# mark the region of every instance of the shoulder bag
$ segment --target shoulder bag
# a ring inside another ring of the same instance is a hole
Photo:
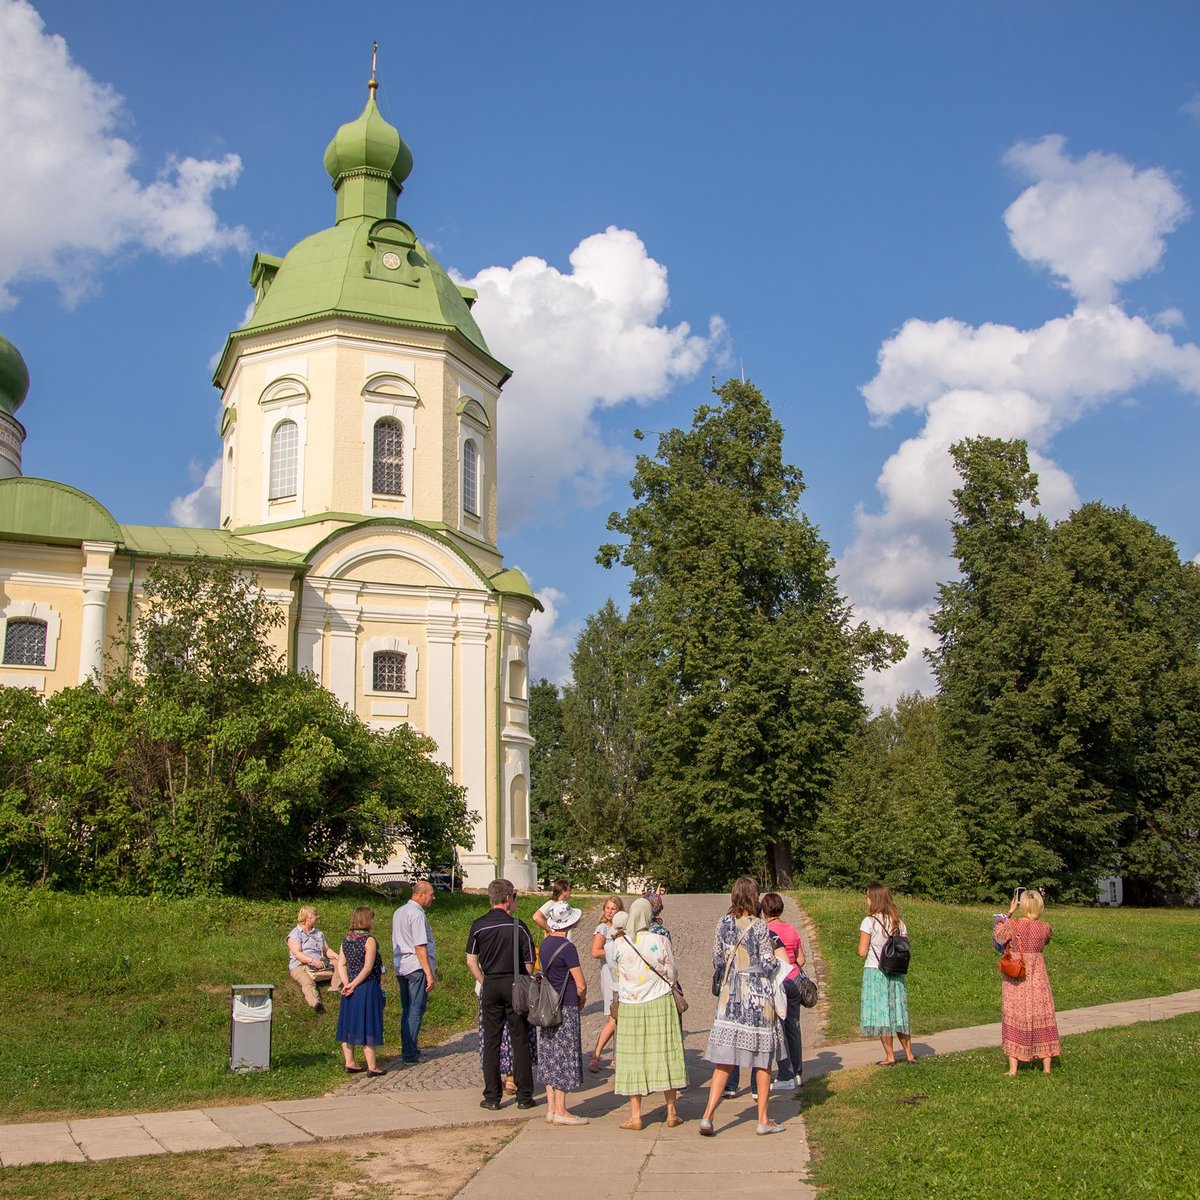
[[[1026,970],[1017,933],[1016,923],[1012,921],[1012,928],[1009,939],[998,961],[999,970],[1005,976],[1014,980],[1020,980],[1026,978]],[[1018,953],[1015,957],[1011,952],[1015,941]]]
[[[540,1028],[553,1028],[561,1024],[562,1017],[561,1010],[562,999],[570,978],[569,970],[561,989],[556,992],[550,985],[549,981],[545,976],[545,972],[565,946],[559,945],[554,948],[547,961],[543,960],[541,968],[531,979],[531,994],[528,1013],[528,1020],[530,1024]]]
[[[520,1016],[527,1017],[534,997],[534,977],[523,973],[522,964],[520,960],[520,944],[521,924],[518,918],[513,916],[513,955],[514,977],[512,987],[512,1007]]]
[[[817,985],[805,972],[801,966],[799,975],[796,981],[799,988],[801,1006],[808,1008],[814,1007],[818,1003],[819,997]]]
[[[908,972],[910,957],[910,940],[897,929],[890,932],[877,917],[872,917],[887,936],[877,955],[879,968],[886,975],[904,975]]]
[[[625,941],[634,951],[646,966],[661,979],[669,984],[673,1000],[678,1013],[682,1014],[688,1010],[688,1003],[678,982],[670,983],[665,975],[645,959],[638,949],[635,942],[627,935]]]
[[[736,953],[749,933],[752,926],[748,926],[734,946],[723,968],[715,968],[712,981],[712,993],[714,997],[719,997],[727,983],[728,977],[736,959]]]

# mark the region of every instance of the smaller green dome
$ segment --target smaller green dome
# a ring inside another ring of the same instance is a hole
[[[379,112],[372,87],[366,107],[358,118],[341,126],[325,150],[324,165],[336,188],[344,177],[366,173],[390,177],[398,191],[411,172],[413,165],[412,152],[399,133]]]
[[[30,378],[27,366],[21,354],[9,340],[0,333],[0,411],[13,416],[26,398],[30,382]]]

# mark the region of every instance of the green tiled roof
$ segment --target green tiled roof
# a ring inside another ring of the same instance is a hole
[[[304,567],[304,554],[264,544],[223,530],[182,527],[135,525],[123,524],[120,528],[123,542],[130,551],[152,557],[179,558],[226,559],[240,563],[298,569]]]
[[[103,541],[121,543],[122,537],[120,527],[107,509],[92,497],[69,485],[35,477],[8,477],[0,480],[0,537],[12,540],[57,544],[77,544],[83,541]]]

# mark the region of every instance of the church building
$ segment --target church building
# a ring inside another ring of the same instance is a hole
[[[529,839],[529,619],[538,602],[522,572],[505,566],[498,546],[497,433],[499,395],[511,372],[493,357],[471,311],[475,293],[454,283],[397,212],[397,201],[414,162],[409,148],[376,107],[374,77],[364,111],[337,131],[323,158],[336,196],[335,224],[299,242],[283,259],[259,253],[250,270],[255,306],[246,324],[229,335],[213,379],[222,396],[222,476],[219,529],[120,525],[100,502],[64,483],[21,476],[22,427],[15,416],[29,388],[29,374],[17,349],[0,336],[0,684],[51,693],[130,660],[123,644],[150,563],[191,558],[231,561],[253,571],[266,594],[288,611],[279,646],[293,669],[309,671],[363,720],[380,729],[405,721],[432,738],[477,817],[474,845],[458,852],[465,887],[483,887],[500,874],[524,889],[537,883]]]

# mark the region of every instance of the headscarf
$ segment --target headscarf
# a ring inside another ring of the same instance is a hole
[[[626,936],[632,940],[640,933],[649,930],[652,914],[651,906],[646,899],[639,897],[630,906],[628,923],[626,927]]]
[[[657,891],[644,893],[644,898],[650,906],[653,918],[657,919],[660,915],[663,909],[663,900],[661,895]]]

